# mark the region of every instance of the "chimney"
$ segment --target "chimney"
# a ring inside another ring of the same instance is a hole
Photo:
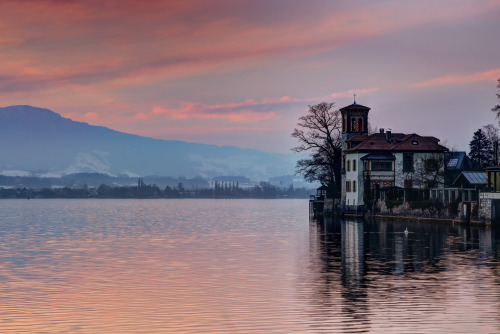
[[[392,137],[392,133],[391,131],[387,131],[386,134],[386,141],[389,143],[391,143]]]
[[[383,134],[384,132],[384,128],[380,128],[380,133]]]

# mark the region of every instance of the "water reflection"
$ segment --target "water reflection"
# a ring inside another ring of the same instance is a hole
[[[467,225],[456,225],[437,223],[344,219],[336,217],[325,217],[310,222],[311,235],[318,237],[315,241],[321,271],[318,276],[323,278],[324,287],[315,292],[315,296],[323,291],[330,292],[336,281],[341,283],[340,292],[341,313],[333,315],[342,323],[344,332],[431,332],[500,332],[499,316],[500,312],[499,258],[500,241],[498,228]],[[318,311],[324,313],[327,303],[323,303]],[[403,233],[407,226],[410,233]]]
[[[309,222],[307,200],[143,200],[15,200],[0,202],[0,333],[248,333],[361,333],[491,333],[500,332],[500,278],[498,230],[473,226],[377,221],[327,219]],[[406,236],[403,232],[406,226],[411,232]]]

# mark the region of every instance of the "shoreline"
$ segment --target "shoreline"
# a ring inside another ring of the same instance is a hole
[[[356,218],[367,219],[383,219],[398,220],[418,222],[435,222],[445,224],[453,224],[451,225],[460,224],[469,224],[481,226],[492,226],[492,222],[487,220],[477,219],[471,219],[468,221],[457,218],[435,217],[406,216],[397,215],[375,214],[368,214],[361,216],[355,214],[351,214],[347,213],[341,215],[333,213],[323,214],[323,215],[340,216]]]

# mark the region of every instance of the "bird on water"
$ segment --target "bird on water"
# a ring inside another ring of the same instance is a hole
[[[406,236],[409,232],[407,228],[407,226],[404,231],[404,232]]]

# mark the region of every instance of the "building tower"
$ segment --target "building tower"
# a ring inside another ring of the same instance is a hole
[[[342,139],[343,149],[346,149],[344,144],[346,140],[354,136],[363,135],[368,135],[368,115],[370,108],[361,105],[356,103],[355,97],[356,95],[354,93],[354,103],[348,106],[341,108],[340,110],[342,117]]]
[[[354,100],[353,104],[347,106],[339,109],[342,116],[342,132],[341,136],[342,142],[342,161],[341,184],[342,191],[341,192],[341,206],[344,207],[352,203],[346,203],[346,167],[345,150],[349,148],[346,144],[346,141],[352,137],[357,136],[368,136],[368,115],[370,108],[357,104],[355,99],[356,95],[354,93]],[[360,179],[357,184],[361,184]],[[350,143],[354,145],[357,143]]]

